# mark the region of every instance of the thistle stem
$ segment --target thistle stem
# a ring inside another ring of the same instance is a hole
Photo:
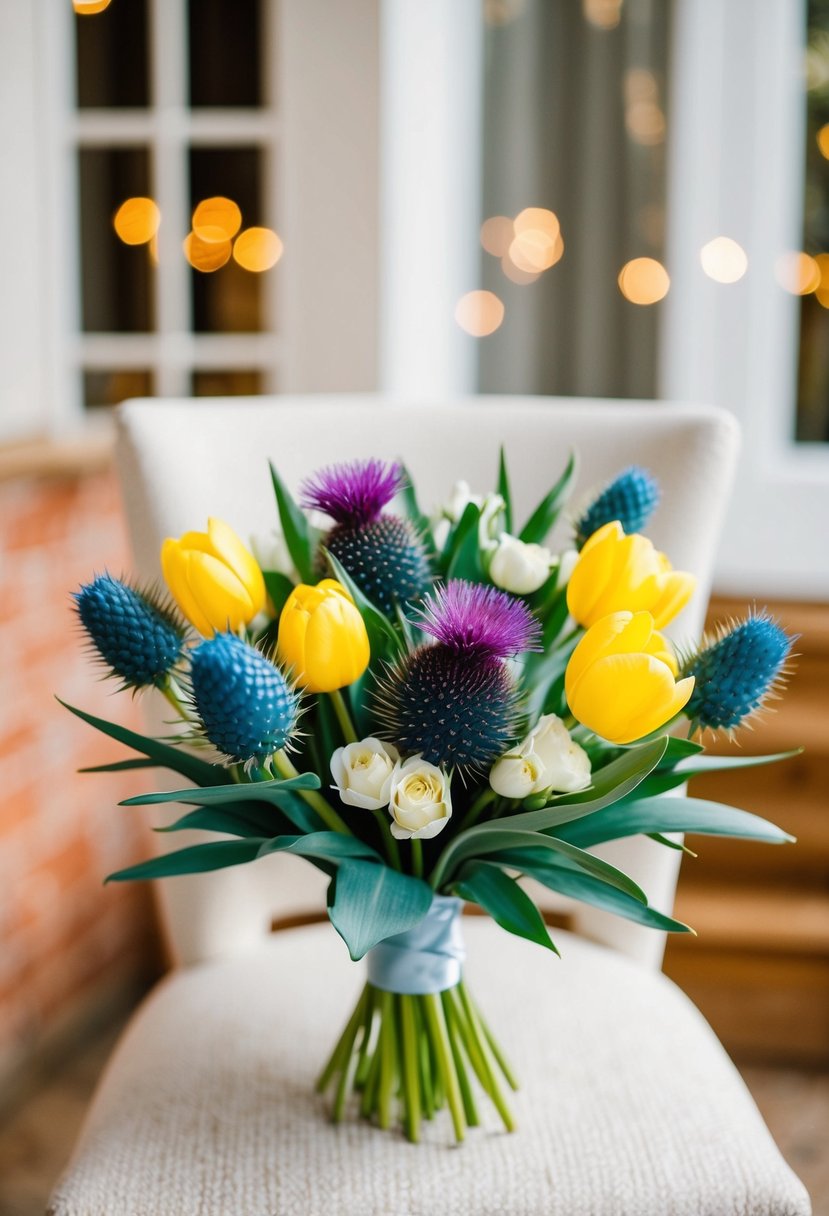
[[[337,689],[328,694],[344,737],[346,744],[358,742],[359,738],[341,690]]]
[[[170,673],[168,673],[165,678],[163,683],[158,685],[158,689],[180,717],[187,722],[193,722],[193,717],[184,704],[181,691]]]
[[[329,829],[346,835],[353,835],[345,822],[318,791],[312,790],[299,790],[299,794],[318,814]],[[286,778],[300,776],[299,772],[283,750],[273,753],[272,760],[274,769],[281,777]]]

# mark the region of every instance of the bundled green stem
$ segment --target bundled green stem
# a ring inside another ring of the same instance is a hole
[[[344,1030],[318,1080],[318,1092],[334,1087],[333,1122],[343,1121],[350,1090],[359,1096],[359,1114],[387,1130],[398,1113],[407,1140],[419,1142],[423,1117],[430,1121],[438,1110],[448,1107],[456,1141],[463,1141],[467,1127],[480,1125],[474,1082],[492,1102],[508,1132],[517,1126],[504,1094],[504,1088],[518,1089],[513,1073],[462,982],[438,994],[410,995],[387,992],[367,983]]]

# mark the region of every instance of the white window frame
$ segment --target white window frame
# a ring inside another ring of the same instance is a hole
[[[675,0],[671,84],[667,259],[673,283],[664,305],[660,377],[660,394],[668,400],[694,400],[722,405],[734,412],[742,424],[743,446],[735,490],[721,545],[715,586],[724,593],[796,599],[823,599],[829,597],[829,555],[824,522],[829,516],[829,444],[800,443],[794,439],[800,300],[782,289],[774,277],[774,262],[783,252],[802,248],[803,220],[805,102],[802,75],[805,44],[805,4],[788,0]],[[747,252],[750,267],[744,279],[730,287],[714,283],[701,272],[699,249],[718,234],[735,238]]]

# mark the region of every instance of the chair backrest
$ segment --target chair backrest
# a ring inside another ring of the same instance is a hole
[[[518,518],[530,511],[561,470],[571,449],[578,451],[580,466],[576,502],[634,462],[653,471],[662,486],[663,500],[647,532],[677,567],[696,573],[697,595],[675,624],[674,637],[692,639],[699,634],[709,593],[713,558],[738,446],[736,425],[729,414],[707,407],[570,399],[477,397],[442,406],[416,405],[363,395],[212,400],[160,400],[128,402],[119,411],[118,460],[137,573],[143,578],[159,577],[159,548],[164,537],[203,527],[209,514],[225,518],[244,539],[275,526],[276,515],[267,462],[271,457],[292,489],[310,471],[328,463],[372,455],[384,458],[403,457],[415,480],[424,510],[445,500],[455,480],[463,478],[482,493],[494,487],[499,446],[506,448]],[[272,920],[324,909],[325,877],[297,858],[273,857],[248,866],[156,884],[174,959],[187,962],[245,948],[269,930]],[[657,908],[671,910],[680,854],[642,837],[605,845],[605,853],[638,879]],[[659,967],[664,946],[662,935],[579,906],[573,914],[577,930]],[[161,836],[165,848],[187,841]],[[557,526],[564,541],[568,524]],[[157,710],[156,727],[166,715]]]

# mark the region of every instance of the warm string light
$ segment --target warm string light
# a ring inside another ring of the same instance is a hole
[[[82,16],[89,16],[104,12],[109,6],[112,0],[73,0],[73,8],[75,13]]]
[[[514,219],[501,215],[493,216],[484,221],[480,231],[481,244],[486,252],[499,259],[504,275],[516,284],[525,285],[534,282],[561,259],[565,250],[557,215],[545,208],[529,207],[519,212]]]
[[[251,227],[241,232],[237,238],[233,247],[233,259],[245,270],[258,273],[271,269],[281,258],[283,251],[283,242],[273,230],[263,227]]]
[[[747,256],[741,246],[731,238],[720,236],[713,239],[703,246],[700,252],[700,258],[703,270],[708,277],[717,282],[727,284],[736,282],[745,275],[748,265]]]
[[[658,302],[666,296],[670,286],[670,278],[664,266],[658,260],[648,257],[639,257],[629,261],[622,267],[617,280],[620,291],[629,302],[643,306],[651,305]]]
[[[457,302],[454,315],[459,326],[470,335],[476,337],[485,337],[495,332],[502,323],[505,312],[503,302],[493,292],[485,290],[474,290],[464,294]]]
[[[131,246],[147,244],[155,237],[161,220],[161,214],[157,204],[149,197],[130,197],[122,203],[113,217],[113,225],[116,233],[123,243]]]

